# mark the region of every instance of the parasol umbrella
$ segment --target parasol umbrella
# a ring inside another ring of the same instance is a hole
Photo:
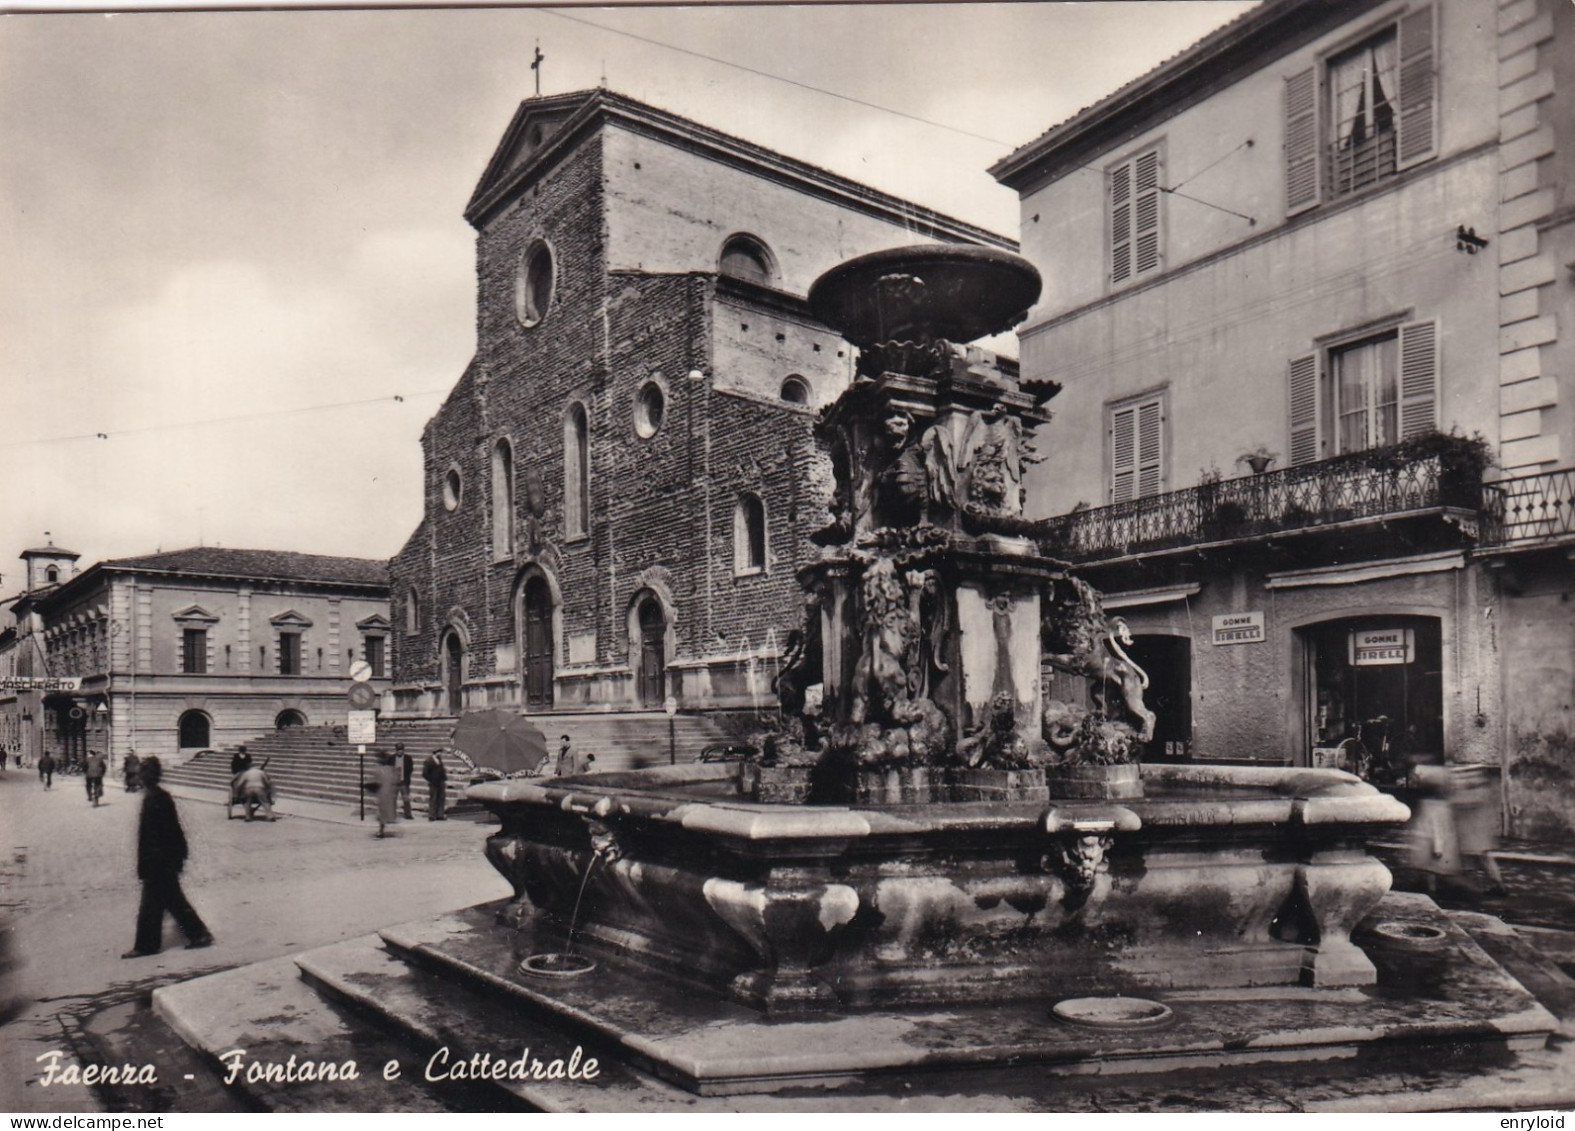
[[[450,738],[456,750],[471,760],[478,770],[504,776],[522,771],[534,772],[549,758],[545,735],[523,716],[506,710],[490,709],[471,713],[459,717]]]

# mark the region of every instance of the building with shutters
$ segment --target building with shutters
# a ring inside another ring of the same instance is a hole
[[[374,686],[382,693],[390,686],[387,565],[382,561],[289,552],[200,547],[99,562],[79,571],[78,553],[51,545],[24,551],[24,590],[6,602],[7,622],[0,626],[0,741],[34,761],[46,749],[62,762],[80,761],[90,749],[105,753],[116,767],[127,752],[176,758],[208,747],[231,746],[279,727],[344,723],[349,666],[360,658],[372,665]]]
[[[803,623],[803,597],[794,572],[816,552],[807,536],[828,523],[830,476],[811,433],[815,414],[841,392],[852,376],[852,348],[811,316],[805,296],[815,277],[844,259],[888,247],[930,242],[1016,246],[1002,237],[603,89],[526,100],[511,121],[464,214],[477,232],[478,317],[476,354],[422,435],[426,488],[423,520],[391,564],[395,708],[405,716],[452,716],[471,709],[517,705],[532,713],[660,709],[670,696],[685,710],[762,708],[775,703],[771,682],[790,633]],[[993,365],[978,353],[958,365]]]
[[[1161,724],[1152,757],[1232,758],[1305,765],[1349,760],[1356,736],[1375,758],[1405,750],[1450,761],[1501,763],[1510,827],[1525,833],[1575,829],[1575,611],[1570,602],[1575,411],[1567,379],[1575,368],[1575,202],[1568,172],[1575,154],[1575,9],[1557,0],[1270,0],[1003,159],[991,172],[1021,195],[1022,249],[1047,278],[1043,299],[1020,329],[1023,377],[1065,383],[1029,484],[1029,506],[1057,551],[1076,562],[1131,626]]]

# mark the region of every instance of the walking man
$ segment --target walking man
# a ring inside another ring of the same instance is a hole
[[[577,772],[576,760],[571,750],[571,741],[569,735],[565,734],[560,737],[560,748],[557,759],[555,772],[557,776],[571,776]]]
[[[413,774],[413,757],[406,752],[403,743],[395,743],[395,760],[400,772],[399,794],[402,804],[403,817],[408,820],[412,818],[411,786]]]
[[[102,796],[104,780],[107,770],[107,765],[103,755],[96,750],[90,752],[84,763],[84,777],[88,799],[94,806],[98,805]]]
[[[134,947],[121,957],[132,958],[154,955],[161,950],[163,919],[166,912],[171,914],[188,940],[188,950],[211,946],[215,940],[181,890],[179,877],[189,852],[172,796],[160,787],[162,768],[156,755],[143,759],[140,771],[144,788],[144,797],[139,821],[137,867],[143,886],[138,914]]]
[[[46,750],[38,760],[37,766],[40,779],[47,790],[52,789],[52,778],[56,765],[53,755]]]
[[[423,777],[427,781],[429,790],[428,820],[446,821],[446,787],[447,771],[441,756],[441,750],[435,748],[425,761],[423,768]]]

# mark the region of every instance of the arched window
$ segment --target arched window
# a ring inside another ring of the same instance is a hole
[[[742,575],[760,573],[765,569],[767,557],[767,541],[764,503],[757,495],[747,493],[740,496],[735,510],[734,525],[734,564],[735,574]]]
[[[211,740],[210,720],[204,712],[196,710],[189,710],[181,715],[178,722],[178,744],[180,749],[195,749],[209,747]]]
[[[526,326],[533,326],[540,322],[550,308],[555,285],[555,268],[551,251],[546,243],[538,240],[527,251],[520,261],[516,283],[516,309],[519,320]]]
[[[721,274],[763,285],[770,285],[775,274],[772,255],[764,243],[752,236],[746,235],[737,235],[728,239],[723,246],[720,257],[719,268]]]
[[[514,469],[511,445],[507,439],[500,439],[493,448],[491,461],[492,493],[493,556],[495,560],[507,559],[513,556],[515,535],[515,508]]]
[[[589,508],[588,459],[588,423],[585,407],[577,402],[569,406],[564,425],[564,515],[565,533],[569,538],[587,534]]]
[[[811,401],[811,391],[808,382],[801,376],[794,374],[787,377],[783,380],[780,390],[780,397],[785,402],[798,405],[809,405]]]
[[[296,727],[306,726],[306,718],[299,710],[287,709],[277,714],[274,725],[276,730],[281,730]]]
[[[420,603],[418,595],[414,587],[407,589],[405,613],[405,627],[407,634],[417,634],[420,630]]]
[[[51,585],[57,583],[59,579],[59,569],[55,566],[48,566],[45,572],[46,583]]]

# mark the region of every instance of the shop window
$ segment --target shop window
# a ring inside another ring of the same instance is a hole
[[[1440,621],[1427,617],[1366,617],[1332,621],[1302,630],[1311,681],[1307,727],[1311,764],[1342,767],[1381,784],[1393,784],[1403,777],[1407,763],[1417,760],[1443,760],[1442,655]]]

